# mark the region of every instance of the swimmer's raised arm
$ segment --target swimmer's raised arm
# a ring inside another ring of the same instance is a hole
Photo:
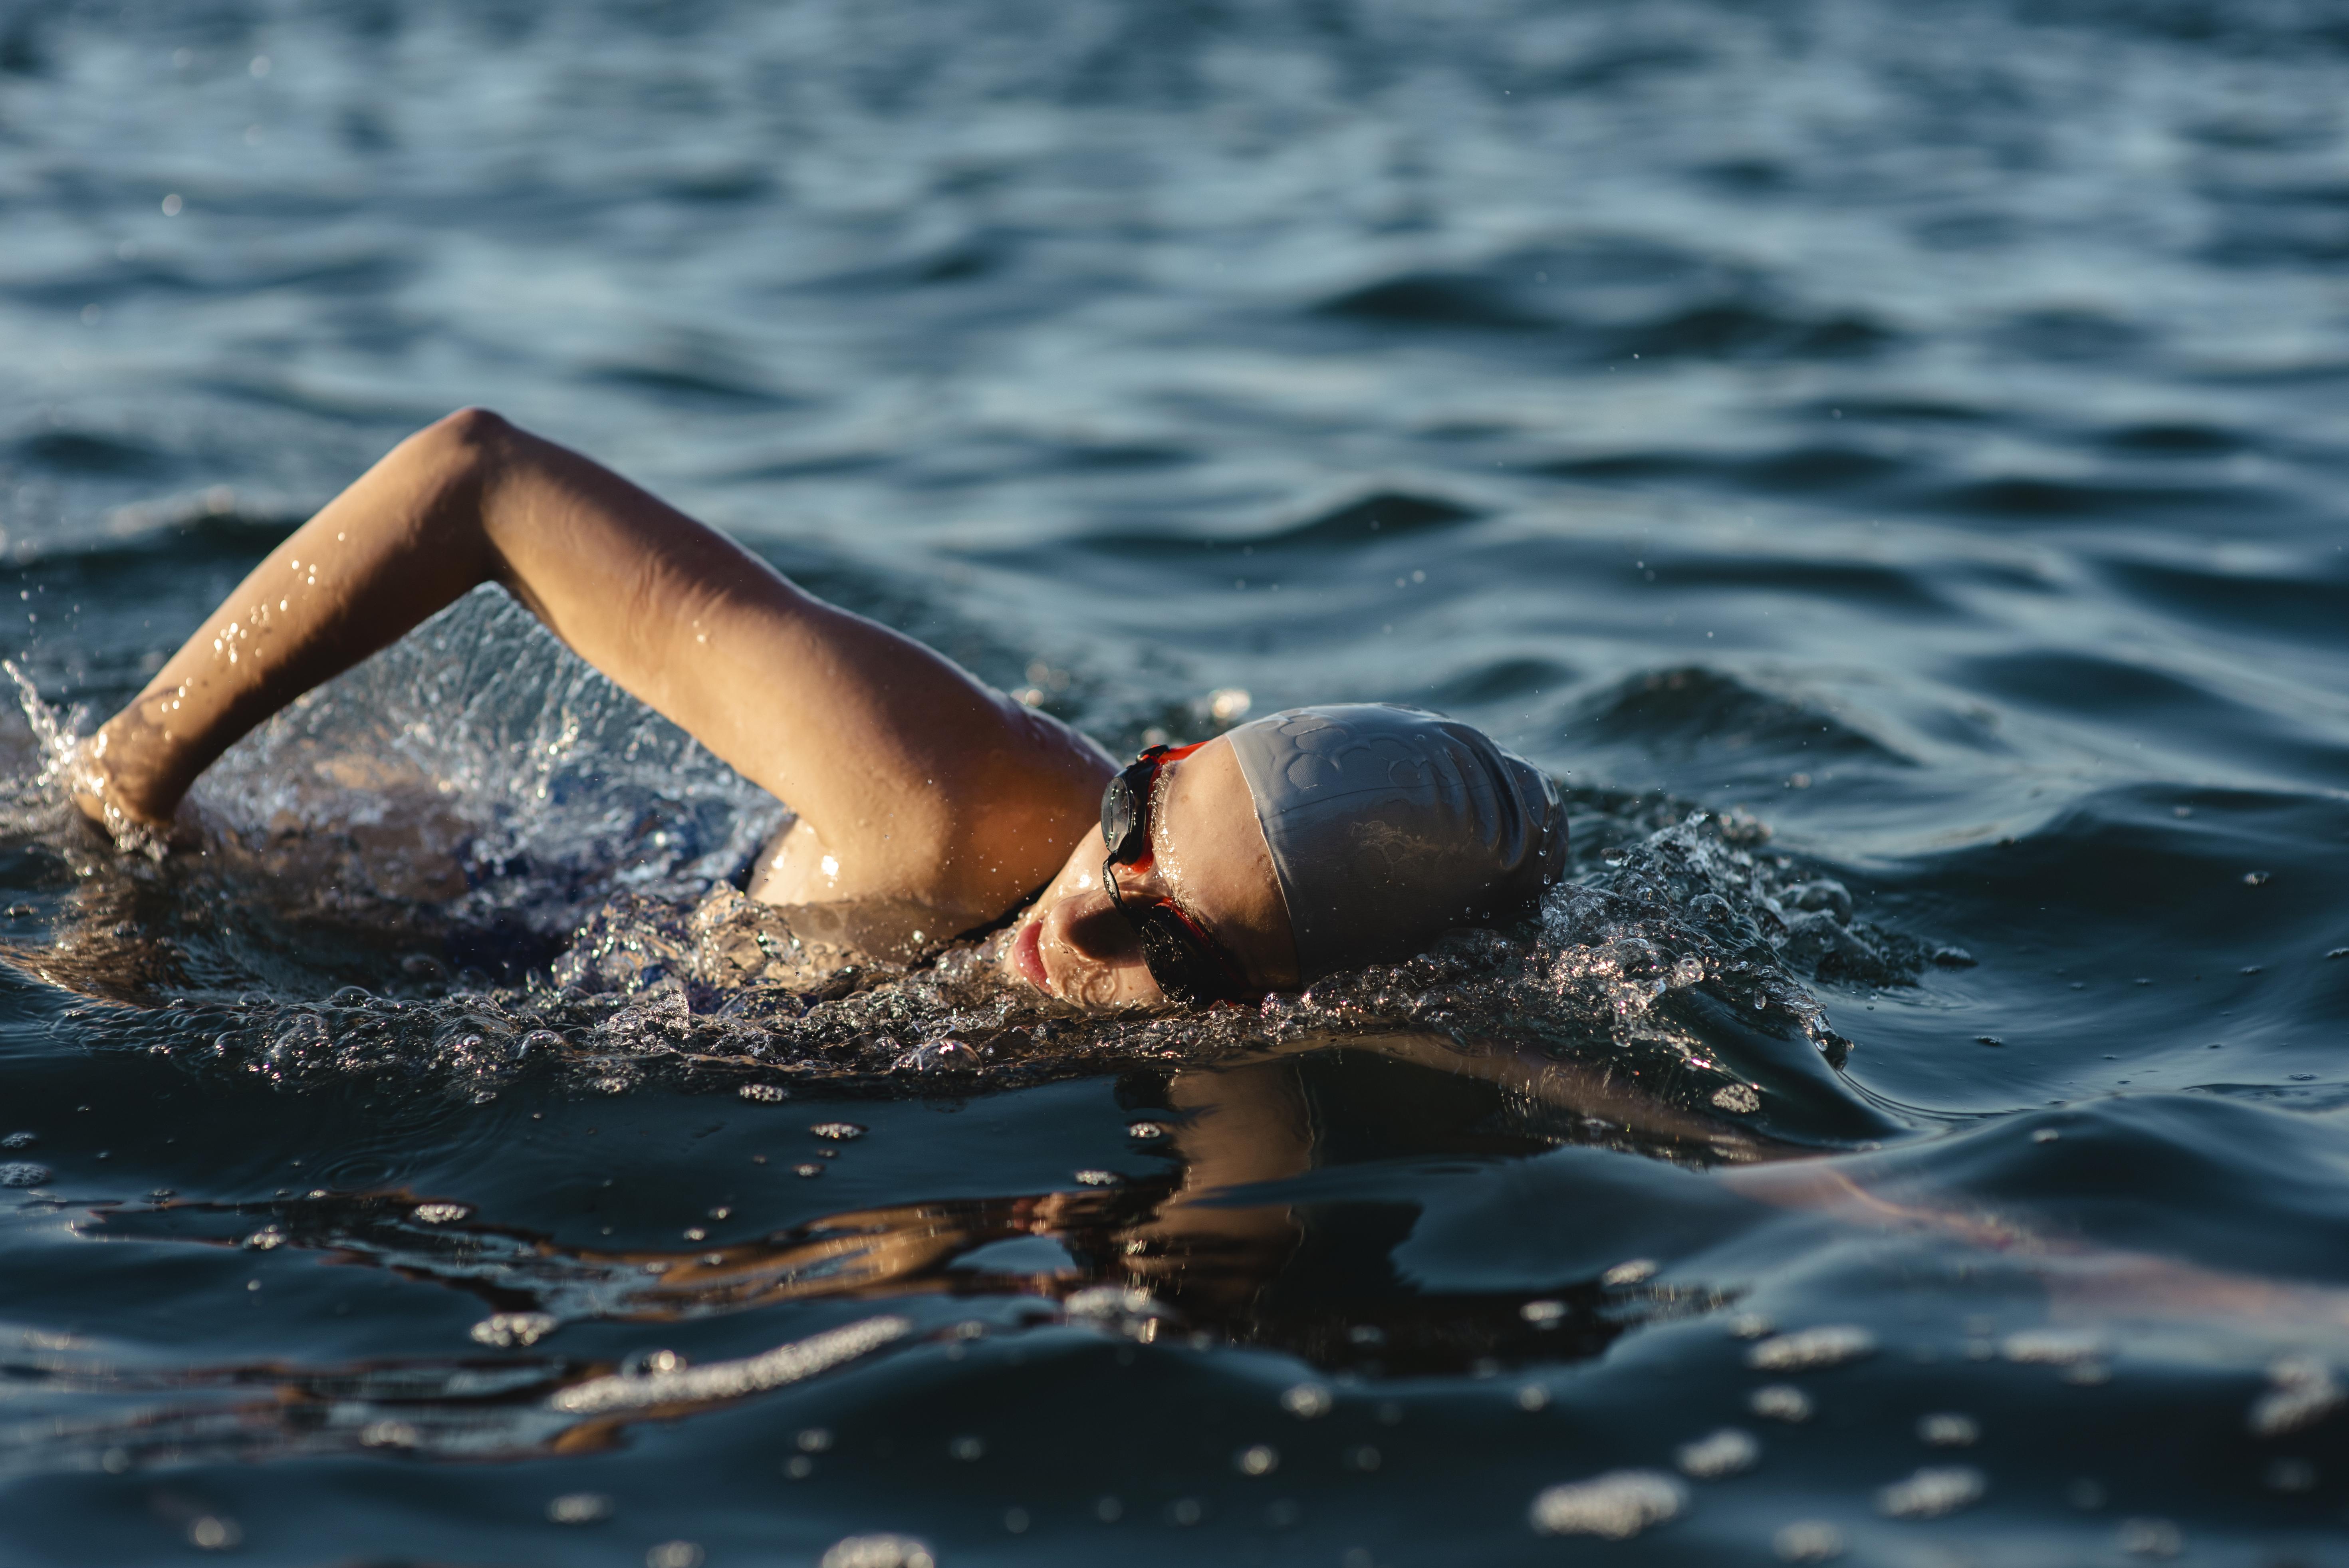
[[[499,582],[582,657],[801,815],[786,865],[769,869],[769,896],[792,902],[891,897],[988,919],[1050,877],[1096,816],[1109,760],[1072,731],[1017,704],[919,643],[808,595],[737,545],[589,460],[481,410],[462,410],[408,439],[275,549],[86,750],[83,808],[150,826],[169,822],[189,786],[233,742],[302,693],[371,655],[479,584]]]

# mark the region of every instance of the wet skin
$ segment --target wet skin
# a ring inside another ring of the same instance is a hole
[[[810,596],[736,544],[591,461],[481,410],[463,410],[405,440],[267,556],[128,705],[86,742],[68,783],[83,810],[123,841],[169,835],[187,788],[233,741],[306,691],[374,653],[478,586],[497,583],[592,665],[792,807],[799,819],[760,859],[750,891],[771,904],[854,906],[889,911],[867,936],[873,950],[917,950],[934,935],[991,923],[1050,875],[1006,949],[1004,972],[1066,1002],[1095,1008],[1161,1002],[1133,932],[1101,887],[1100,795],[1115,768],[1102,748],[1054,719],[1024,707],[921,644]],[[1153,816],[1155,864],[1129,878],[1140,896],[1170,898],[1221,941],[1266,991],[1293,986],[1297,970],[1285,905],[1236,756],[1220,741],[1163,770]]]

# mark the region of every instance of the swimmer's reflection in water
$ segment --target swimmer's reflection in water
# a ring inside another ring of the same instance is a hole
[[[1513,1074],[1435,1073],[1402,1041],[1127,1078],[1119,1096],[1130,1114],[1162,1130],[1168,1169],[1123,1185],[841,1211],[763,1239],[671,1250],[574,1248],[493,1220],[422,1216],[414,1194],[316,1196],[273,1204],[262,1231],[270,1248],[307,1249],[480,1296],[511,1332],[520,1314],[545,1314],[493,1361],[74,1372],[75,1386],[100,1395],[270,1389],[224,1419],[218,1407],[141,1410],[126,1423],[77,1421],[69,1437],[40,1427],[45,1463],[84,1450],[106,1467],[392,1449],[475,1461],[605,1449],[634,1422],[687,1417],[860,1359],[935,1342],[1025,1327],[1023,1301],[1143,1342],[1257,1345],[1328,1371],[1402,1379],[1540,1368],[1589,1358],[1644,1325],[1741,1306],[1741,1283],[1688,1279],[1693,1262],[1563,1273],[1534,1285],[1435,1293],[1406,1275],[1393,1253],[1413,1226],[1411,1206],[1320,1194],[1297,1179],[1336,1164],[1429,1155],[1504,1162],[1558,1147],[1561,1128],[1701,1163],[1723,1153],[1670,1125],[1603,1127],[1573,1089]],[[2016,1213],[1914,1187],[1892,1169],[1770,1156],[1789,1152],[1755,1145],[1713,1170],[1722,1234],[1748,1233],[1775,1210],[1802,1210],[1878,1240],[1928,1235],[2043,1295],[2048,1320],[2075,1327],[2176,1320],[2265,1337],[2336,1334],[2349,1323],[2349,1290],[2233,1272],[2089,1241]],[[854,1318],[747,1356],[665,1377],[671,1355],[632,1366],[549,1357],[536,1337],[571,1322],[667,1322],[814,1303],[857,1303]],[[85,1224],[117,1240],[254,1246],[254,1209],[169,1204],[93,1210]],[[1034,1236],[1059,1241],[1067,1264],[986,1266],[993,1244]],[[1669,1225],[1683,1250],[1700,1235]]]
[[[81,747],[71,779],[78,805],[122,840],[167,838],[189,786],[233,742],[311,688],[368,657],[477,586],[498,583],[589,662],[792,808],[797,819],[761,857],[749,891],[768,903],[820,910],[873,956],[909,958],[944,936],[1011,923],[1000,957],[1004,976],[1082,1007],[1249,1000],[1418,949],[1447,928],[1507,923],[1529,914],[1566,867],[1566,817],[1552,781],[1471,726],[1410,709],[1358,703],[1277,713],[1193,748],[1154,749],[1123,772],[1088,738],[991,689],[922,644],[811,597],[736,545],[585,458],[479,410],[462,410],[409,438],[268,556],[132,701]]]

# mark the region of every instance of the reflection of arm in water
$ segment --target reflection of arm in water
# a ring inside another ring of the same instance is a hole
[[[88,748],[83,809],[149,826],[169,822],[189,785],[230,743],[303,692],[368,657],[478,585],[499,582],[586,660],[794,808],[802,821],[764,875],[763,895],[781,902],[895,898],[986,920],[1050,876],[1092,822],[1109,767],[1101,752],[1055,721],[1018,705],[916,641],[809,596],[730,540],[585,458],[478,410],[463,410],[408,439],[271,554]]]
[[[1742,1197],[1770,1208],[1816,1212],[1857,1228],[1923,1231],[2006,1260],[2041,1283],[2054,1322],[2083,1325],[2131,1320],[2230,1322],[2282,1333],[2349,1326],[2349,1291],[2315,1283],[2273,1279],[2054,1233],[2024,1216],[1971,1203],[1958,1192],[1899,1196],[1856,1175],[1847,1162],[1757,1138],[1727,1149],[1686,1113],[1651,1102],[1644,1106],[1602,1081],[1532,1070],[1515,1058],[1444,1056],[1435,1042],[1394,1035],[1370,1043],[1378,1054],[1441,1072],[1469,1075],[1510,1094],[1583,1116],[1597,1116],[1656,1140],[1713,1145],[1713,1157],[1725,1161],[1715,1178]],[[1281,1269],[1303,1235],[1306,1221],[1278,1191],[1252,1195],[1245,1189],[1303,1174],[1328,1158],[1308,1116],[1295,1062],[1277,1059],[1174,1075],[1166,1103],[1184,1116],[1174,1135],[1181,1184],[1151,1215],[1125,1230],[1124,1272],[1203,1321],[1239,1319]]]
[[[1862,1183],[1847,1168],[1822,1160],[1809,1160],[1723,1173],[1726,1182],[1744,1196],[1775,1207],[1818,1211],[1854,1226],[1936,1232],[1963,1245],[2002,1255],[2043,1284],[2054,1320],[2082,1324],[2130,1320],[2194,1321],[2219,1320],[2260,1324],[2273,1333],[2349,1327],[2349,1291],[2325,1284],[2277,1279],[2207,1267],[2185,1259],[2100,1244],[2037,1230],[2023,1219],[1940,1197],[1900,1198]]]

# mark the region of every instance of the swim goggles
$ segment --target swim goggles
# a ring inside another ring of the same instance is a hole
[[[1122,866],[1137,874],[1148,872],[1154,857],[1148,815],[1160,769],[1198,749],[1200,742],[1181,747],[1151,746],[1108,784],[1102,796],[1102,833],[1109,852],[1102,869],[1103,885],[1115,909],[1133,929],[1149,971],[1166,999],[1181,1003],[1253,1000],[1262,990],[1249,983],[1236,958],[1171,898],[1127,891],[1120,886],[1115,870]]]

